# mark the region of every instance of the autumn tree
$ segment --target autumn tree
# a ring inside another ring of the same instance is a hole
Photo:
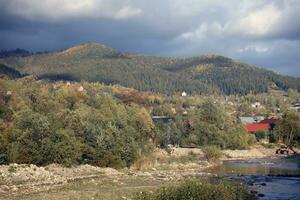
[[[295,142],[299,142],[300,140],[300,116],[299,112],[293,111],[289,111],[283,115],[282,120],[281,118],[278,124],[278,132],[277,130],[279,140],[281,140],[287,144],[291,144]]]

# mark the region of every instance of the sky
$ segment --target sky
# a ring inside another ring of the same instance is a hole
[[[96,42],[112,47],[120,51],[161,56],[181,56],[186,57],[207,54],[219,54],[251,64],[270,69],[279,73],[300,77],[300,0],[156,0],[0,0],[0,50],[6,50],[21,48],[33,51],[51,51],[63,49],[87,42]]]

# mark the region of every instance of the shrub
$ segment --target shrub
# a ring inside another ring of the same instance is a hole
[[[16,173],[17,169],[15,166],[11,166],[8,168],[8,172],[12,173]]]
[[[254,137],[252,134],[248,134],[247,139],[248,144],[249,146],[253,145],[256,141],[255,135]]]
[[[260,140],[265,138],[266,136],[266,132],[264,131],[258,131],[254,133],[257,140],[257,141],[261,141]]]
[[[268,143],[266,144],[262,144],[265,148],[269,148],[272,149],[276,148],[276,144],[272,143]]]
[[[214,146],[206,146],[202,148],[203,151],[207,160],[210,161],[215,161],[221,158],[222,154],[221,150],[218,147]]]
[[[271,132],[269,135],[269,141],[270,143],[274,143],[278,142],[278,138],[276,134],[276,132]]]
[[[73,164],[77,164],[77,160],[79,160],[81,156],[81,152],[80,152],[82,144],[78,141],[76,139],[72,130],[66,129],[59,129],[59,130],[53,133],[44,143],[43,148],[42,148],[45,160],[42,164],[48,164],[55,163],[62,164],[66,166],[70,166]]]
[[[136,200],[190,200],[194,199],[201,200],[240,200],[247,199],[247,191],[245,186],[241,184],[223,181],[219,181],[215,183],[211,183],[207,181],[189,180],[179,185],[171,187],[164,187],[160,188],[157,192],[152,193],[148,192],[142,192],[137,195]]]

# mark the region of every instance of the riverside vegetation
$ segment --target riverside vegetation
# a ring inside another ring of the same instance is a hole
[[[218,107],[209,101],[205,101],[199,105],[200,109],[191,112],[188,117],[181,114],[172,114],[173,119],[168,123],[153,123],[151,118],[152,114],[171,112],[169,108],[170,104],[165,107],[163,97],[157,94],[148,94],[132,93],[136,95],[127,95],[133,90],[117,86],[107,86],[97,83],[89,83],[85,82],[68,84],[63,82],[49,83],[38,81],[31,77],[27,77],[17,80],[12,80],[4,78],[0,79],[0,115],[1,119],[0,124],[0,163],[4,164],[11,163],[21,163],[41,165],[56,163],[67,165],[78,164],[89,164],[104,167],[113,167],[117,168],[128,167],[136,161],[138,157],[150,151],[155,146],[166,148],[168,144],[192,146],[214,145],[223,148],[241,149],[246,148],[253,142],[253,137],[249,136],[243,126],[232,122],[230,118],[221,107]]]
[[[19,79],[0,78],[0,164],[20,163],[43,165],[54,163],[67,165],[80,164],[90,164],[95,166],[120,168],[131,166],[140,156],[150,154],[154,147],[167,148],[169,144],[185,147],[190,146],[199,147],[208,145],[213,146],[204,149],[209,157],[219,157],[216,148],[225,149],[246,149],[257,140],[254,136],[247,133],[244,125],[237,123],[234,115],[229,115],[233,108],[222,104],[203,96],[182,97],[176,96],[165,96],[160,94],[140,92],[119,86],[108,86],[98,83],[73,83],[57,82],[51,83],[39,81],[29,76]],[[280,139],[296,145],[299,141],[299,112],[284,111],[278,127],[274,132],[272,137],[274,141]],[[168,121],[153,121],[151,116],[168,116]],[[240,112],[252,112],[243,108],[244,104],[241,104]],[[188,109],[188,114],[183,112]]]
[[[201,200],[229,200],[231,199],[240,200],[251,199],[247,192],[246,188],[243,184],[239,183],[234,183],[226,181],[221,181],[219,180],[212,183],[208,182],[210,181],[189,180],[184,182],[177,186],[167,187],[163,187],[154,193],[147,192],[143,192],[136,196],[136,200],[190,200],[194,199]]]

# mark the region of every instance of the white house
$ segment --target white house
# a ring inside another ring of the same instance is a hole
[[[84,90],[83,86],[80,86],[78,89],[79,92],[82,92]]]
[[[256,102],[250,105],[254,108],[258,108],[261,107],[261,103],[260,102]]]

